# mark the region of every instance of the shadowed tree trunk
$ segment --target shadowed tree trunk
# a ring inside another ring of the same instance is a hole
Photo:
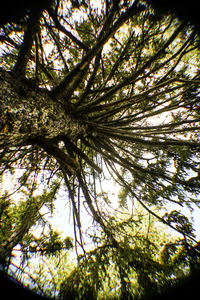
[[[0,71],[0,83],[1,111],[2,129],[0,135],[0,148],[7,147],[25,145],[29,144],[31,140],[37,142],[37,139],[42,138],[49,140],[52,140],[64,135],[74,138],[84,133],[84,126],[79,125],[73,116],[70,110],[62,99],[50,97],[48,91],[33,87],[31,89],[28,80],[17,80],[10,72]]]

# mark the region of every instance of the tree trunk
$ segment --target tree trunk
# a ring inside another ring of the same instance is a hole
[[[77,161],[70,156],[66,148],[60,147],[57,141],[64,137],[68,138],[69,141],[75,139],[86,131],[86,126],[82,125],[76,120],[71,111],[61,99],[50,97],[48,89],[41,89],[31,86],[28,80],[17,80],[11,73],[0,70],[0,150],[16,146],[36,144],[43,148],[48,154],[53,156],[60,165],[64,168],[69,176],[76,171],[79,166]],[[21,241],[23,237],[29,230],[32,225],[32,214],[37,214],[41,206],[35,208],[35,213],[32,208],[24,218],[23,223],[0,248],[0,263],[5,262],[6,258],[10,256],[13,248]]]
[[[84,132],[85,128],[73,117],[69,106],[68,108],[62,99],[50,97],[47,89],[40,89],[30,85],[29,80],[20,81],[13,77],[11,73],[0,70],[0,149],[7,147],[30,144],[30,141],[36,140],[40,140],[40,145],[42,139],[51,140],[59,136],[67,136],[74,139],[78,135]]]

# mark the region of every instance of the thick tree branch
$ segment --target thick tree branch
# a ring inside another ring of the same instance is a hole
[[[37,138],[36,141],[37,144],[44,149],[47,153],[51,155],[58,161],[60,165],[64,166],[64,167],[69,175],[70,177],[73,173],[74,175],[79,168],[80,167],[77,161],[72,157],[71,157],[65,152],[58,147],[59,146],[55,144],[44,139],[45,138],[41,139]]]
[[[132,16],[140,12],[144,9],[144,7],[139,5],[137,7],[137,0],[127,11],[120,16],[120,17],[108,31],[108,28],[105,32],[103,31],[102,30],[96,42],[94,45],[87,53],[83,58],[81,62],[76,65],[73,70],[66,75],[66,76],[57,86],[52,89],[51,94],[54,97],[63,94],[67,94],[70,89],[70,95],[72,92],[71,90],[72,86],[74,91],[74,89],[73,85],[75,84],[75,88],[78,85],[74,83],[76,83],[82,81],[82,77],[84,73],[87,69],[89,65],[92,60],[99,52],[105,44],[124,23]]]
[[[31,48],[32,48],[35,35],[41,14],[42,10],[41,8],[38,10],[31,10],[29,18],[27,22],[27,28],[25,32],[24,31],[23,41],[21,45],[17,60],[12,71],[16,78],[17,77],[23,78],[25,77],[26,69],[31,53]]]
[[[103,172],[102,171],[102,169],[97,166],[85,153],[74,144],[66,137],[64,138],[63,138],[65,145],[68,150],[68,148],[70,149],[74,152],[81,158],[87,162],[85,163],[87,163],[94,169],[99,173]]]
[[[62,32],[68,37],[77,45],[82,49],[87,52],[89,50],[88,46],[87,46],[81,41],[74,36],[70,31],[66,30],[66,28],[62,25],[61,24],[58,20],[57,16],[54,12],[52,8],[49,8],[48,10],[49,14],[51,17],[57,29]]]

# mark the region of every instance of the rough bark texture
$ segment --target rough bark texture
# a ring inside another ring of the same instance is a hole
[[[53,156],[59,164],[64,167],[68,175],[72,175],[79,167],[77,161],[69,156],[67,152],[59,148],[57,142],[61,136],[72,140],[85,133],[86,127],[77,121],[70,110],[63,101],[57,98],[50,97],[48,90],[41,89],[31,86],[28,80],[19,80],[9,72],[0,70],[0,149],[4,149],[23,145],[36,144],[45,150],[48,154]],[[5,262],[6,258],[10,255],[13,248],[20,242],[23,237],[29,230],[32,225],[32,215],[28,214],[24,217],[24,221],[18,230],[12,234],[10,238],[1,246],[0,253],[0,263]],[[36,208],[35,214],[37,214],[40,208]],[[34,211],[31,208],[30,213]]]
[[[20,82],[9,73],[1,70],[0,75],[0,121],[1,119],[0,128],[0,148],[3,148],[7,146],[15,146],[24,144],[28,144],[30,140],[38,138],[52,139],[61,135],[67,135],[65,136],[75,137],[79,134],[84,131],[84,127],[77,122],[72,116],[69,109],[60,99],[50,97],[47,90],[35,89],[29,86],[28,82]]]

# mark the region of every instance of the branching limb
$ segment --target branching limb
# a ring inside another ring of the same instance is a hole
[[[64,141],[66,148],[69,148],[74,152],[81,158],[86,161],[89,165],[99,173],[103,172],[102,171],[102,169],[97,166],[83,151],[74,144],[66,137],[65,136]]]
[[[88,206],[90,210],[95,221],[104,229],[106,228],[106,227],[101,217],[95,209],[93,205],[92,200],[89,193],[87,185],[84,182],[81,174],[80,171],[77,171],[77,178],[82,191]]]
[[[25,32],[24,33],[23,41],[18,55],[17,60],[12,71],[13,73],[16,77],[24,78],[25,77],[26,69],[28,62],[30,58],[32,48],[35,35],[41,14],[42,10],[41,8],[38,10],[32,10],[30,14],[29,18],[27,22],[27,28]]]
[[[179,25],[171,36],[164,44],[154,55],[149,58],[145,64],[143,64],[141,68],[136,71],[132,74],[128,76],[123,80],[119,83],[109,88],[109,90],[103,95],[99,97],[94,101],[88,104],[88,109],[93,106],[99,104],[105,100],[107,98],[113,95],[119,90],[124,87],[133,83],[139,77],[144,71],[146,69],[154,62],[158,59],[158,58],[165,50],[176,38],[177,36],[187,24],[183,23]]]
[[[72,202],[73,210],[75,217],[76,222],[79,230],[80,236],[82,236],[81,229],[80,215],[78,210],[77,207],[74,196],[74,193],[72,189],[71,188],[69,180],[68,180],[65,168],[64,169],[62,165],[60,165],[63,175],[65,183],[69,193],[69,196]]]
[[[59,163],[65,167],[69,176],[70,176],[77,171],[76,170],[79,168],[79,165],[77,161],[72,157],[70,157],[67,153],[62,150],[55,144],[51,143],[44,139],[42,140],[37,139],[37,144],[41,147],[49,154],[53,156]]]
[[[62,25],[61,24],[58,19],[57,16],[57,14],[55,14],[52,8],[49,8],[48,10],[49,14],[53,21],[57,29],[63,33],[68,37],[77,45],[82,49],[87,52],[89,50],[87,46],[81,41],[74,36],[70,31],[66,30],[66,28]]]
[[[92,60],[99,52],[105,44],[116,31],[132,16],[140,12],[144,9],[143,6],[137,5],[139,1],[135,1],[131,7],[119,17],[119,18],[114,24],[111,28],[107,28],[108,26],[104,24],[104,27],[106,27],[106,30],[102,30],[96,42],[93,47],[89,50],[83,58],[81,62],[76,65],[72,71],[68,73],[64,79],[55,87],[52,89],[51,94],[53,97],[63,94],[68,94],[68,92],[70,96],[77,86],[78,83],[82,81],[83,75]]]

